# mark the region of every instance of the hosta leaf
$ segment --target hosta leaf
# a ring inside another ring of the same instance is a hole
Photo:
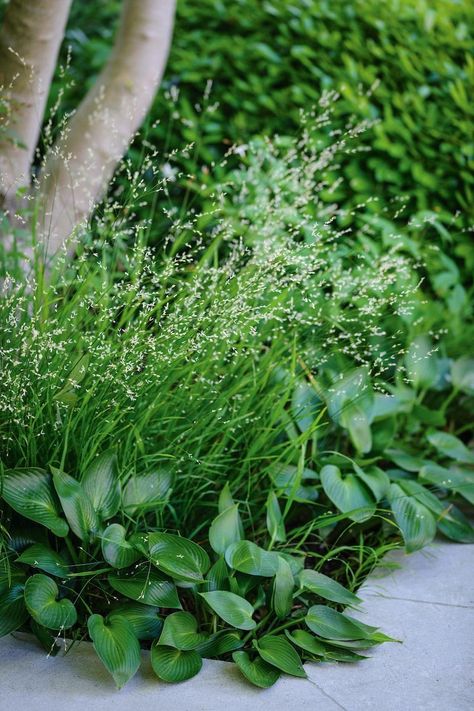
[[[28,611],[25,605],[24,596],[24,586],[20,584],[16,584],[0,593],[0,637],[7,635],[21,627],[26,622],[29,617]]]
[[[385,453],[397,466],[406,471],[413,472],[417,472],[422,468],[425,463],[425,459],[412,454],[406,450],[395,448],[390,448],[385,451]]]
[[[227,565],[224,558],[220,557],[207,573],[203,591],[207,592],[217,590],[229,590],[229,577]]]
[[[264,550],[252,542],[248,541],[239,541],[228,547],[225,553],[225,558],[228,565],[235,570],[246,574],[267,577],[274,577],[278,568],[278,556],[276,553]]]
[[[222,512],[214,519],[209,530],[209,542],[213,550],[219,555],[223,555],[230,544],[235,542],[241,540],[241,532],[242,526],[238,509],[238,505],[233,505]]]
[[[239,649],[243,646],[243,642],[238,631],[221,630],[208,638],[201,644],[197,648],[197,650],[202,657],[213,658],[217,657],[235,650]]]
[[[270,489],[266,503],[266,521],[267,529],[270,535],[272,542],[284,542],[286,538],[285,526],[283,517],[277,497],[274,491]]]
[[[131,515],[153,509],[166,501],[171,489],[172,481],[172,476],[170,472],[163,469],[133,476],[126,484],[123,494],[123,506],[127,513]]]
[[[356,474],[366,485],[372,493],[376,502],[379,502],[388,492],[390,485],[390,480],[387,474],[381,469],[375,466],[371,466],[362,468],[355,463],[354,464],[354,470]]]
[[[451,504],[443,513],[437,522],[438,528],[445,536],[452,540],[462,543],[474,543],[474,528],[468,519],[459,509]]]
[[[377,632],[377,628],[364,624],[355,619],[326,606],[320,605],[315,605],[310,608],[305,618],[305,621],[310,630],[314,633],[325,639],[334,640],[361,640],[368,639],[376,641],[382,641],[391,639],[381,633]]]
[[[315,486],[308,483],[318,481],[318,475],[311,469],[305,468],[300,472],[297,466],[291,465],[277,465],[271,468],[270,474],[275,488],[281,491],[284,496],[302,502],[313,501],[318,498],[318,492]]]
[[[68,565],[61,555],[44,545],[38,543],[31,546],[24,551],[17,560],[17,562],[26,564],[33,567],[43,570],[55,576],[63,578],[68,576],[70,571]]]
[[[455,466],[453,466],[448,469],[435,463],[427,463],[419,472],[420,479],[444,488],[454,490],[465,498],[472,504],[474,504],[474,471]]]
[[[230,489],[229,481],[226,483],[219,495],[218,506],[218,513],[221,514],[227,509],[235,505]]]
[[[139,642],[133,631],[132,625],[124,618],[116,617],[106,620],[99,614],[92,614],[88,620],[88,631],[96,652],[104,665],[113,677],[116,685],[120,689],[136,673],[140,665],[141,659]]]
[[[39,624],[49,629],[56,630],[61,630],[70,628],[77,622],[77,613],[73,603],[69,599],[65,598],[58,600],[59,592],[58,586],[52,578],[42,574],[36,574],[29,578],[25,585],[24,597],[27,609],[33,619]]]
[[[420,549],[433,540],[436,533],[436,522],[434,516],[428,509],[413,496],[408,495],[398,484],[392,484],[390,488],[389,497],[390,505],[396,521],[400,529],[404,539],[407,551],[412,552]]]
[[[52,467],[53,479],[54,485],[67,520],[73,532],[83,541],[88,541],[95,536],[99,528],[99,521],[92,503],[78,481],[64,472]]]
[[[108,526],[101,536],[101,543],[103,558],[113,567],[119,569],[128,567],[138,560],[141,556],[140,552],[135,549],[126,539],[126,532],[123,526],[117,523]]]
[[[155,571],[147,567],[142,570],[131,573],[119,573],[108,576],[108,580],[113,589],[127,597],[147,605],[176,609],[181,608],[175,584],[170,581],[165,579]]]
[[[312,570],[304,569],[299,577],[300,587],[303,589],[318,595],[327,600],[345,605],[358,605],[363,601],[336,581],[325,575]]]
[[[306,678],[306,673],[303,668],[301,660],[297,652],[284,636],[267,635],[253,643],[262,659],[269,664],[290,675],[300,677]]]
[[[181,682],[191,678],[198,674],[202,666],[202,658],[195,650],[185,651],[179,650],[173,647],[163,646],[155,642],[151,649],[151,661],[152,667],[157,676],[161,679],[168,682]]]
[[[206,641],[206,635],[197,632],[198,626],[196,618],[189,612],[180,611],[167,616],[165,619],[163,628],[158,643],[161,646],[169,646],[181,650],[186,651],[195,649]]]
[[[292,414],[301,432],[306,432],[313,424],[322,407],[322,402],[313,388],[308,383],[301,381],[296,386],[293,392],[291,405],[292,409]]]
[[[231,592],[223,591],[215,591],[206,593],[199,593],[215,613],[231,626],[243,630],[251,630],[255,628],[256,624],[252,617],[254,610],[253,606],[246,600],[242,597]]]
[[[246,679],[256,686],[263,688],[269,688],[277,681],[280,676],[280,672],[273,666],[264,661],[261,657],[257,657],[252,662],[247,652],[241,651],[236,651],[232,656],[234,661]]]
[[[354,662],[368,658],[351,650],[332,648],[329,641],[325,642],[318,639],[312,634],[303,630],[297,630],[291,633],[286,629],[285,634],[292,643],[310,654],[311,656],[323,658],[328,661]]]
[[[367,413],[361,408],[356,405],[351,405],[344,408],[339,418],[340,425],[347,429],[354,445],[358,452],[366,453],[370,451],[372,447],[372,436],[370,424],[370,419]]]
[[[0,596],[16,584],[23,583],[26,578],[26,572],[24,568],[15,565],[11,562],[10,558],[3,554],[0,558]]]
[[[405,359],[405,364],[409,378],[412,380],[415,387],[420,387],[427,388],[434,384],[438,377],[437,358],[432,341],[426,336],[421,335],[415,338],[409,347]]]
[[[30,627],[31,631],[35,636],[44,650],[46,651],[48,655],[53,657],[57,655],[62,648],[57,643],[57,635],[53,634],[51,631],[39,624],[30,617]]]
[[[272,606],[277,617],[281,619],[287,617],[291,611],[293,600],[293,594],[295,583],[289,563],[284,559],[280,557],[278,563],[278,568],[273,582],[272,595]]]
[[[95,510],[103,521],[112,518],[118,511],[120,504],[120,489],[116,455],[112,451],[107,451],[97,457],[90,465],[84,474],[81,481],[85,493],[92,503]]]
[[[154,639],[160,635],[163,624],[161,619],[158,615],[160,608],[136,602],[128,602],[115,608],[109,613],[108,618],[111,622],[115,617],[120,617],[126,619],[130,624],[137,639],[142,640],[149,640]]]
[[[441,431],[436,431],[428,434],[428,440],[432,446],[436,448],[439,452],[447,457],[454,459],[458,462],[465,463],[474,464],[474,452],[468,449],[460,439],[449,433]]]
[[[454,387],[469,395],[474,395],[474,359],[466,356],[463,356],[452,363],[451,370],[451,380]]]
[[[351,371],[335,382],[326,394],[326,400],[330,417],[336,422],[342,424],[342,419],[346,410],[353,407],[357,407],[359,411],[365,414],[367,422],[371,422],[374,404],[374,396],[369,376],[366,368],[358,368]]]
[[[351,520],[359,522],[364,521],[371,517],[375,511],[375,507],[374,500],[371,493],[367,488],[365,484],[352,474],[343,477],[339,468],[333,465],[327,465],[322,468],[320,475],[322,485],[325,492],[328,497],[342,513],[346,513]]]
[[[26,518],[36,522],[51,530],[56,535],[62,537],[68,535],[69,528],[65,520],[61,518],[59,510],[54,493],[53,484],[51,475],[42,469],[34,468],[13,469],[6,472],[1,483],[1,495],[11,508]]]
[[[156,532],[149,535],[149,553],[151,562],[163,572],[177,580],[196,583],[204,581],[204,575],[210,567],[210,561],[208,555],[202,547],[187,539],[173,534]]]

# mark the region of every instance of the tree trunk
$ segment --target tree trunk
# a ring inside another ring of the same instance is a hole
[[[46,253],[53,255],[81,224],[85,223],[94,207],[100,199],[119,161],[147,113],[164,71],[171,41],[176,0],[124,0],[122,15],[116,41],[109,60],[94,85],[70,120],[63,134],[47,156],[40,183],[41,207],[39,234]]]
[[[47,98],[72,0],[11,0],[6,9],[0,33],[0,85],[2,109],[6,112],[0,114],[0,202],[8,209],[10,203],[14,204],[15,193],[19,187],[29,186],[31,165],[41,129]]]

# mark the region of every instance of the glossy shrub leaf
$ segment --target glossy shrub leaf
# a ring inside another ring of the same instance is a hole
[[[83,489],[81,484],[74,478],[56,468],[52,468],[54,486],[67,520],[72,531],[83,541],[88,541],[97,534],[99,527],[99,521],[92,503]]]
[[[272,591],[272,606],[275,613],[278,618],[282,619],[287,617],[291,611],[293,602],[293,594],[295,586],[294,578],[289,564],[285,559],[280,557],[278,563],[278,568],[273,582]]]
[[[259,656],[252,661],[247,652],[241,651],[233,652],[232,658],[246,679],[257,687],[264,688],[268,688],[275,684],[280,676],[280,671],[266,662]]]
[[[474,395],[474,359],[466,356],[464,356],[452,362],[451,371],[451,382],[455,388],[469,395]]]
[[[338,582],[323,574],[309,569],[304,569],[299,576],[300,587],[327,600],[345,605],[357,605],[361,603],[361,599],[347,589]]]
[[[223,555],[230,544],[242,539],[241,532],[242,526],[238,509],[238,505],[234,505],[226,509],[214,519],[209,530],[209,542],[213,550],[219,555]]]
[[[255,628],[256,624],[252,617],[254,610],[253,606],[244,598],[231,592],[223,591],[215,591],[206,593],[200,593],[200,595],[217,615],[230,625],[238,629],[245,630],[251,630]]]
[[[119,617],[126,619],[130,624],[137,639],[142,640],[151,640],[157,638],[161,632],[163,626],[163,622],[159,615],[159,608],[136,602],[128,602],[113,609],[108,616],[108,620],[112,621],[114,618]]]
[[[428,435],[428,440],[432,446],[436,448],[441,454],[462,463],[474,464],[474,452],[467,448],[461,440],[455,436],[449,433],[441,431],[434,431]]]
[[[354,470],[356,474],[366,485],[371,492],[376,502],[379,502],[388,492],[390,485],[390,480],[387,474],[381,469],[375,466],[361,467],[354,463]]]
[[[155,571],[145,566],[143,569],[132,573],[119,573],[108,576],[108,580],[112,588],[126,597],[147,605],[176,609],[180,609],[181,605],[178,596],[175,584],[171,581],[165,579]]]
[[[189,612],[180,611],[167,616],[165,619],[162,632],[158,642],[160,646],[168,646],[185,651],[195,649],[206,641],[206,635],[197,632],[198,626],[196,618]]]
[[[123,507],[129,515],[145,512],[155,508],[166,501],[171,489],[172,481],[172,476],[170,472],[164,469],[159,470],[133,476],[127,483],[124,489],[123,496]]]
[[[181,682],[191,678],[198,674],[202,666],[202,657],[194,650],[184,651],[171,647],[162,645],[155,642],[151,649],[151,661],[152,667],[156,675],[161,679],[167,682]]]
[[[266,525],[272,542],[284,542],[286,539],[286,534],[284,520],[277,497],[274,491],[270,489],[266,503]]]
[[[413,381],[413,385],[417,388],[428,388],[436,382],[438,375],[437,358],[432,341],[426,336],[422,335],[415,338],[409,346],[405,359],[405,364],[408,376]]]
[[[16,512],[29,519],[46,527],[58,536],[63,537],[68,534],[69,528],[65,520],[60,517],[60,511],[56,499],[51,475],[42,469],[34,468],[8,470],[2,479],[0,492],[3,498]]]
[[[228,565],[235,570],[251,575],[266,577],[274,577],[278,568],[278,554],[267,551],[250,541],[240,541],[228,547],[225,554],[225,559]]]
[[[267,635],[257,640],[254,644],[259,654],[264,661],[289,675],[306,678],[306,673],[303,668],[301,660],[298,654],[294,648],[284,636]]]
[[[112,619],[105,620],[100,614],[92,614],[88,620],[88,631],[95,650],[104,665],[112,676],[118,689],[122,688],[137,671],[141,662],[140,648],[138,640],[133,631],[132,625],[124,618],[117,616]]]
[[[222,630],[207,638],[206,640],[197,647],[197,650],[202,657],[214,658],[241,648],[244,644],[238,631]]]
[[[371,517],[375,511],[374,499],[364,483],[359,480],[355,475],[349,474],[343,477],[339,468],[333,465],[325,465],[320,472],[321,483],[326,494],[336,507],[343,513],[347,513],[349,519],[359,522],[364,521]]]
[[[407,551],[412,552],[418,550],[428,543],[432,541],[436,533],[436,522],[434,517],[430,510],[413,496],[406,493],[399,484],[391,484],[388,498],[393,514],[403,536]]]
[[[21,627],[26,622],[29,617],[29,613],[26,607],[24,599],[24,586],[20,584],[14,583],[11,587],[4,590],[0,595],[0,637],[7,635]]]
[[[305,618],[305,622],[311,631],[323,638],[331,640],[356,640],[373,639],[377,641],[387,640],[391,639],[381,633],[377,632],[377,628],[364,624],[345,614],[338,612],[331,608],[321,605],[315,605],[309,609]]]
[[[194,582],[203,582],[205,574],[211,565],[208,555],[202,547],[187,539],[173,534],[159,532],[150,534],[148,538],[150,560],[159,570],[179,581]]]
[[[44,571],[61,578],[67,577],[70,571],[68,565],[62,556],[45,545],[37,543],[29,547],[18,557],[17,562],[25,564]]]
[[[33,619],[39,624],[49,629],[56,630],[68,629],[76,623],[77,619],[77,613],[74,605],[69,599],[65,598],[59,600],[59,590],[57,585],[53,579],[43,574],[36,574],[29,578],[25,585],[24,597],[27,609]]]
[[[126,540],[126,532],[124,527],[118,523],[114,523],[107,527],[101,536],[101,542],[102,554],[105,561],[115,568],[120,569],[128,567],[138,560],[142,554]]]
[[[107,451],[96,457],[86,470],[81,480],[82,485],[86,495],[92,503],[93,507],[102,520],[107,520],[113,517],[119,509],[120,505],[120,488],[117,463],[117,458],[114,452]]]

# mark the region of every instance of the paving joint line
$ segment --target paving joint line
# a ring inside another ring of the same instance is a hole
[[[377,594],[370,597],[372,598],[367,598],[363,601],[368,606],[370,599],[378,599],[404,601],[416,603],[426,604],[430,604],[449,607],[468,609],[474,609],[474,605],[466,604],[458,604],[435,601],[417,599],[386,595],[379,593]]]
[[[328,693],[315,681],[308,676],[307,677],[307,681],[308,681],[313,685],[326,697],[334,703],[343,711],[351,711],[341,704]]]

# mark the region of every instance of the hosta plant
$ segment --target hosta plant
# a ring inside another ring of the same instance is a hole
[[[149,503],[151,490],[160,490],[163,497],[169,484],[159,473],[138,476],[122,490],[116,458],[112,452],[105,452],[95,460],[79,480],[58,468],[22,468],[3,471],[1,493],[10,535],[6,538],[0,567],[0,634],[30,629],[50,654],[56,651],[58,638],[88,638],[118,687],[122,687],[140,668],[142,646],[150,649],[152,669],[163,681],[178,682],[191,678],[200,671],[203,658],[233,659],[245,677],[260,688],[273,685],[282,673],[305,678],[304,660],[353,662],[363,658],[368,649],[391,638],[339,609],[357,607],[361,600],[349,589],[311,567],[305,567],[305,557],[284,543],[284,522],[278,499],[272,491],[267,506],[267,547],[262,547],[246,538],[239,511],[227,485],[220,493],[218,511],[207,534],[200,542],[148,526],[136,527],[130,513]]]

